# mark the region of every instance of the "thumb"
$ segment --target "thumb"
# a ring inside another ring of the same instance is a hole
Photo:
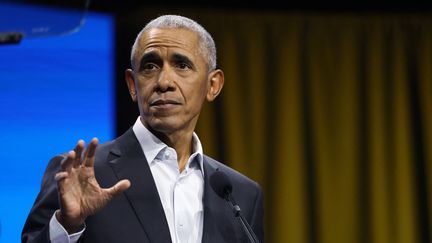
[[[125,179],[118,182],[113,186],[110,188],[104,189],[110,196],[112,198],[123,192],[128,189],[131,185],[130,181],[126,179]]]

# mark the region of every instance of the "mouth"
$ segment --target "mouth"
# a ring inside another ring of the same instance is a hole
[[[170,108],[176,106],[181,105],[181,103],[175,100],[165,99],[157,99],[150,102],[150,107],[160,108],[167,109],[165,108]]]

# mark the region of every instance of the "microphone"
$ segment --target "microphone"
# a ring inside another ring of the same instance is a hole
[[[226,200],[231,207],[235,216],[241,224],[244,231],[248,237],[251,243],[260,243],[256,236],[249,224],[243,216],[241,212],[240,205],[236,204],[231,194],[233,189],[231,182],[225,172],[219,171],[214,172],[210,177],[210,184],[212,188],[218,196]]]

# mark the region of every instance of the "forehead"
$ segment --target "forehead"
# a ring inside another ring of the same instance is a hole
[[[194,55],[199,55],[199,37],[197,33],[191,30],[179,28],[154,28],[149,30],[148,30],[142,34],[138,41],[138,47],[136,51],[135,55],[139,57],[148,52],[158,50],[160,51],[170,49],[182,52],[185,54]]]

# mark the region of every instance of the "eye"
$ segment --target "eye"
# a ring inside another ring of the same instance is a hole
[[[177,64],[177,68],[178,68],[182,70],[186,70],[191,69],[190,65],[189,64],[184,62],[181,62]]]
[[[159,66],[154,63],[146,63],[142,66],[141,70],[145,75],[149,75],[154,73],[158,71],[159,70]]]
[[[148,63],[144,65],[142,69],[145,71],[147,71],[154,70],[158,68],[158,66],[153,63]]]

